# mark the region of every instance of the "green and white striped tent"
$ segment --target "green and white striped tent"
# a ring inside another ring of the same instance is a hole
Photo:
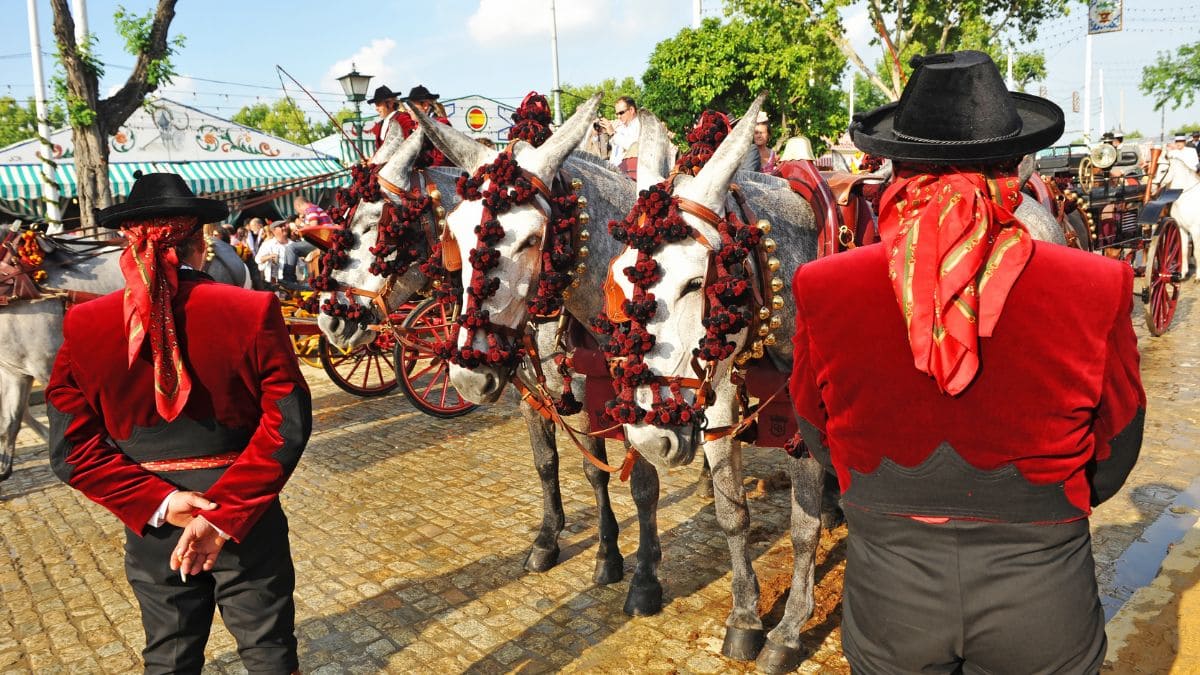
[[[261,190],[268,193],[297,183],[307,183],[299,192],[314,200],[321,191],[346,185],[349,181],[348,173],[336,158],[165,99],[153,99],[137,110],[109,141],[110,155],[109,178],[114,198],[119,202],[128,194],[137,172],[169,172],[181,175],[196,194],[228,198],[234,193]],[[42,166],[39,158],[41,146],[35,139],[0,149],[0,210],[22,219],[44,218]],[[51,135],[56,176],[64,212],[78,194],[71,129],[55,130]],[[276,200],[281,214],[291,211],[292,192]]]

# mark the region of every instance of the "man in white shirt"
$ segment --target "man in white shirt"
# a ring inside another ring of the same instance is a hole
[[[294,272],[296,261],[296,256],[290,245],[290,240],[286,221],[278,221],[272,225],[272,239],[263,242],[255,258],[265,283],[272,285],[287,281],[294,281]],[[291,279],[287,278],[285,271],[289,267],[291,271]]]
[[[600,122],[605,132],[611,134],[609,162],[623,171],[630,178],[636,181],[637,161],[637,145],[640,133],[640,123],[638,119],[636,102],[629,96],[621,96],[614,105],[615,123],[601,118]]]

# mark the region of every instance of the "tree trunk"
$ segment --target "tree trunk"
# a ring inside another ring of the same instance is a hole
[[[86,127],[75,127],[74,132],[76,175],[81,225],[85,228],[96,228],[94,210],[106,208],[112,204],[111,185],[109,181],[108,158],[109,150],[107,134],[95,123]]]

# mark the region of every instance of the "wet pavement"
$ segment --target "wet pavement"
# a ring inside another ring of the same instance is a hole
[[[541,518],[541,496],[522,423],[511,398],[458,419],[440,420],[418,413],[399,395],[361,400],[337,390],[320,370],[307,369],[316,413],[314,438],[282,498],[289,515],[297,570],[297,618],[302,668],[306,673],[367,672],[724,672],[753,670],[753,664],[730,661],[719,654],[729,602],[728,549],[715,521],[712,501],[692,494],[699,467],[681,468],[662,478],[659,519],[665,607],[657,616],[632,618],[621,613],[637,543],[636,512],[626,486],[614,480],[611,489],[627,580],[604,587],[591,583],[596,549],[596,507],[575,449],[563,447],[561,471],[567,523],[559,566],[544,574],[523,573],[521,564]],[[13,478],[0,486],[0,672],[126,672],[137,669],[143,640],[139,614],[123,574],[121,528],[115,517],[58,482],[48,468],[44,442],[30,430],[22,430]],[[1188,517],[1195,509],[1179,496],[1200,477],[1196,448],[1200,439],[1200,287],[1187,284],[1175,326],[1164,338],[1147,338],[1139,308],[1134,317],[1141,339],[1143,375],[1150,400],[1142,458],[1124,491],[1097,511],[1092,522],[1102,596],[1113,613],[1156,574],[1169,545],[1191,526],[1161,520]],[[746,461],[752,518],[752,548],[764,595],[759,607],[769,625],[781,615],[792,563],[786,536],[788,514],[778,451],[750,449]],[[817,574],[820,611],[807,628],[806,645],[814,654],[800,672],[849,672],[839,650],[839,595],[844,556],[840,529],[824,539]],[[234,642],[217,620],[210,643],[208,673],[242,673]],[[1130,548],[1158,521],[1166,522],[1142,546]]]

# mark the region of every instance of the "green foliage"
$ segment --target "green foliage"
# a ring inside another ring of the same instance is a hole
[[[561,103],[564,120],[568,119],[575,111],[577,107],[598,91],[604,92],[599,111],[600,116],[612,118],[612,109],[617,99],[622,96],[632,97],[639,106],[643,105],[644,91],[640,84],[632,77],[626,77],[618,82],[615,78],[608,78],[597,84],[580,85],[562,84]],[[547,96],[549,102],[553,105],[553,97]]]
[[[1144,68],[1142,72],[1142,80],[1139,86],[1141,91],[1154,99],[1156,111],[1160,109],[1169,102],[1173,110],[1185,106],[1190,106],[1194,103],[1196,90],[1200,85],[1200,42],[1181,46],[1175,55],[1160,51],[1156,63]]]
[[[332,113],[337,123],[336,125],[327,119],[312,124],[312,133],[315,139],[319,139],[338,132],[338,129],[342,127],[344,123],[355,118],[355,110],[344,108],[336,112]]]
[[[130,13],[122,6],[118,6],[114,14],[114,20],[118,33],[124,38],[126,51],[130,54],[136,56],[148,51],[152,45],[152,32],[155,12],[151,10],[141,16]],[[146,81],[154,87],[170,83],[176,72],[170,58],[184,47],[186,41],[184,35],[177,35],[166,42],[166,52],[163,58],[150,60],[147,66]]]
[[[0,148],[35,137],[37,132],[36,106],[31,98],[23,105],[11,96],[0,97]],[[47,111],[51,129],[60,128],[65,122],[66,116],[64,110],[60,106],[49,105]]]
[[[308,144],[334,131],[331,125],[312,124],[291,98],[284,98],[270,104],[261,103],[245,106],[232,116],[232,121],[238,124],[259,130],[299,144]],[[352,117],[353,111],[345,111]]]
[[[726,4],[731,14],[727,22],[707,18],[698,29],[684,28],[674,37],[658,43],[643,76],[646,106],[655,113],[681,138],[704,109],[715,109],[739,116],[761,90],[769,93],[765,108],[776,136],[806,135],[818,146],[822,138],[837,137],[847,126],[846,95],[838,86],[846,62],[835,46],[826,40],[820,26],[836,20],[836,14],[812,15],[781,6],[777,0],[731,0]]]
[[[1192,131],[1200,129],[1200,122],[1191,122],[1173,129],[1168,133],[1172,136],[1181,134],[1190,135]],[[1129,138],[1128,134],[1125,138]]]

